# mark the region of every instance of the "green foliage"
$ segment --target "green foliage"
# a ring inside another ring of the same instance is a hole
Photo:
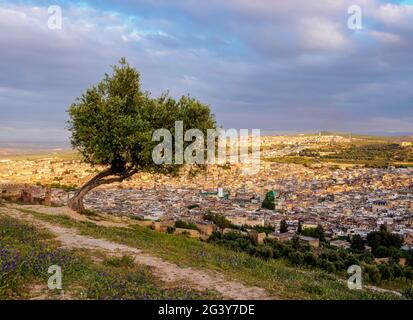
[[[384,246],[378,246],[374,251],[375,256],[378,258],[384,258],[389,257],[390,252],[389,248],[388,248]]]
[[[104,271],[92,274],[89,282],[94,285],[89,285],[86,292],[87,299],[100,300],[195,300],[216,298],[213,293],[208,291],[200,292],[185,288],[160,288],[155,285],[155,280],[148,267],[143,267],[138,271],[128,271],[124,272],[116,270],[111,270],[110,272]]]
[[[131,299],[135,300],[150,299],[156,300],[163,299],[175,300],[180,299],[215,299],[220,297],[217,293],[209,290],[200,291],[184,288],[164,288],[159,286],[158,282],[153,276],[149,268],[135,265],[132,257],[126,256],[119,258],[111,258],[104,260],[102,265],[92,262],[84,251],[78,252],[67,251],[57,248],[54,243],[50,243],[52,235],[34,228],[14,219],[0,217],[0,299],[26,299],[31,298],[28,288],[39,282],[46,284],[49,277],[48,268],[52,265],[58,265],[62,267],[63,273],[63,286],[66,292],[75,298],[84,299],[117,299],[122,300]],[[52,291],[48,290],[48,296],[59,295],[60,290]]]
[[[298,221],[297,234],[301,234],[302,232],[302,221],[300,220]]]
[[[327,246],[314,249],[300,241],[298,236],[293,237],[291,241],[281,242],[274,240],[266,239],[265,244],[257,244],[250,237],[239,232],[235,231],[228,233],[214,232],[207,241],[212,243],[227,247],[233,250],[241,252],[245,252],[252,256],[266,260],[284,258],[293,266],[309,267],[323,270],[329,273],[345,274],[348,267],[352,265],[362,265],[367,275],[366,279],[374,284],[378,284],[382,279],[387,280],[406,279],[410,281],[413,279],[413,270],[409,267],[402,267],[397,263],[381,265],[378,267],[373,263],[373,259],[370,253],[363,250],[357,251],[351,251]]]
[[[249,254],[228,248],[223,245],[217,245],[198,241],[198,240],[161,233],[137,226],[133,226],[129,228],[107,227],[100,226],[90,222],[76,221],[67,216],[59,215],[48,215],[31,210],[18,209],[23,212],[32,215],[38,219],[63,226],[77,229],[81,234],[110,240],[119,243],[143,249],[171,262],[178,263],[183,266],[218,270],[231,278],[238,279],[249,285],[262,287],[282,298],[289,299],[387,299],[396,297],[390,294],[366,291],[350,290],[335,277],[319,270],[308,271],[304,270],[299,271],[286,265],[283,259],[262,259]],[[292,249],[290,244],[271,240],[266,244],[273,249],[274,258],[285,257]],[[306,291],[301,288],[305,285],[311,287],[316,286],[322,288],[317,294]],[[249,240],[242,240],[240,245],[245,245]]]
[[[214,224],[220,228],[224,229],[225,228],[234,228],[234,229],[238,228],[227,219],[225,217],[223,214],[215,213],[207,212],[209,213],[204,214],[203,218],[204,220],[213,222]]]
[[[357,163],[366,165],[367,167],[376,168],[385,168],[394,162],[413,162],[413,148],[404,148],[397,144],[390,143],[384,144],[373,143],[375,144],[368,144],[359,146],[353,145],[338,150],[333,154],[327,155],[322,157],[322,160],[351,163]]]
[[[322,259],[320,263],[321,270],[322,269],[328,271],[326,272],[332,273],[336,272],[336,268],[334,263],[328,260]]]
[[[11,218],[0,217],[0,299],[20,298],[24,293],[24,284],[39,278],[47,284],[47,270],[52,265],[58,265],[65,269],[69,275],[76,267],[76,260],[69,254],[65,251],[49,246],[43,242],[53,237],[48,233],[43,231],[39,231],[33,227],[21,223]]]
[[[176,229],[176,228],[172,226],[168,226],[166,231],[168,234],[172,234],[175,233]]]
[[[133,267],[134,265],[134,258],[128,255],[124,255],[121,257],[113,257],[105,259],[104,264],[114,267]]]
[[[364,273],[368,276],[368,280],[374,284],[379,284],[381,280],[381,276],[379,268],[375,265],[364,264]]]
[[[280,223],[280,233],[284,233],[288,232],[288,225],[286,220],[282,220]]]
[[[390,248],[395,248],[399,250],[403,243],[403,239],[399,235],[389,232],[385,226],[381,226],[380,231],[376,231],[370,232],[367,236],[367,242],[369,246],[371,246],[373,254],[378,257],[388,257],[390,253]]]
[[[283,163],[291,163],[300,164],[306,166],[310,166],[318,162],[339,163],[362,165],[371,168],[387,168],[390,164],[399,167],[408,167],[412,166],[413,160],[413,147],[402,147],[398,144],[394,143],[387,139],[382,137],[375,137],[359,136],[359,142],[350,145],[346,144],[335,144],[330,146],[326,146],[320,149],[305,149],[300,151],[299,155],[292,155],[265,159],[268,161]]]
[[[354,235],[351,240],[351,249],[358,251],[362,251],[365,250],[365,247],[363,238],[359,235]]]
[[[307,252],[304,257],[304,263],[308,265],[309,266],[316,267],[318,264],[318,258],[315,254],[311,252]]]
[[[274,232],[275,230],[275,228],[271,226],[256,226],[250,227],[252,226],[246,226],[246,228],[255,230],[259,233],[266,233],[267,235]]]
[[[320,225],[315,228],[309,228],[302,230],[301,234],[305,236],[307,236],[317,238],[321,241],[325,241],[325,233],[323,227]]]
[[[293,251],[288,254],[288,260],[294,265],[298,266],[303,265],[304,261],[304,256],[301,252]]]
[[[191,223],[180,220],[177,220],[175,223],[175,228],[189,229],[194,230],[200,231],[196,224]]]
[[[98,212],[95,211],[90,209],[86,209],[83,213],[85,215],[89,217],[93,217],[98,218],[99,216]]]
[[[72,132],[71,145],[82,154],[84,160],[93,165],[103,165],[111,169],[113,173],[123,176],[136,170],[143,171],[154,171],[164,173],[175,173],[179,165],[156,165],[152,159],[152,150],[159,142],[152,142],[152,134],[157,129],[167,129],[174,133],[175,121],[182,120],[184,125],[184,131],[194,128],[201,130],[205,135],[207,129],[215,128],[215,120],[208,106],[195,99],[185,95],[177,101],[165,93],[158,98],[153,98],[141,88],[140,73],[129,65],[125,59],[121,59],[118,66],[113,66],[113,73],[108,75],[97,85],[90,88],[70,106],[68,112],[70,116],[68,129]]]
[[[379,265],[378,266],[380,272],[381,278],[381,279],[386,280],[392,280],[394,277],[394,269],[390,266],[386,264],[381,264]]]
[[[403,297],[404,297],[409,300],[413,300],[413,286],[410,286],[410,287],[403,290],[402,289],[402,293]]]

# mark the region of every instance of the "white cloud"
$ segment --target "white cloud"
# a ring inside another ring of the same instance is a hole
[[[370,35],[377,40],[381,42],[386,44],[393,45],[403,44],[403,41],[400,35],[394,33],[388,32],[381,32],[374,30],[370,31],[368,31],[369,36]]]
[[[391,113],[412,115],[412,108],[406,110],[412,89],[396,85],[402,81],[412,83],[413,67],[408,47],[413,45],[411,35],[388,25],[375,15],[380,7],[378,0],[332,0],[314,1],[302,0],[280,1],[272,0],[252,1],[242,0],[180,1],[174,2],[162,0],[158,2],[147,16],[138,18],[111,11],[102,11],[92,7],[78,7],[71,5],[63,8],[63,29],[52,31],[47,28],[47,8],[0,4],[0,30],[11,30],[0,34],[0,109],[3,119],[11,120],[25,118],[24,127],[45,118],[59,128],[63,128],[67,107],[79,93],[98,81],[120,57],[124,56],[142,72],[143,87],[156,94],[169,89],[174,96],[188,93],[210,104],[222,124],[229,127],[266,127],[274,129],[284,126],[296,130],[339,126],[344,131],[346,123],[352,128],[352,118],[367,124],[374,117],[373,126],[383,124],[388,128],[407,127],[408,123],[376,119],[384,118]],[[347,29],[347,9],[349,4],[360,4],[366,17],[366,28],[358,33]],[[387,19],[394,27],[397,23],[396,15],[405,22],[409,13],[392,13]],[[142,0],[135,3],[127,13],[140,13]],[[168,10],[172,7],[180,12],[177,20]],[[115,9],[120,0],[107,5]],[[343,112],[349,120],[344,124]],[[369,84],[373,82],[378,84],[372,88]]]
[[[378,19],[390,27],[403,28],[413,29],[413,5],[403,4],[393,4],[387,3],[377,8],[375,15]]]
[[[327,19],[320,17],[314,17],[310,18],[306,18],[302,19],[299,25],[299,29],[300,37],[302,43],[306,49],[335,50],[348,49],[350,44],[341,30],[339,24],[332,22]]]

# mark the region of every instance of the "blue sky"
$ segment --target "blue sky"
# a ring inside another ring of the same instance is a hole
[[[306,132],[322,130],[392,133],[413,132],[413,1],[349,0],[257,0],[220,0],[198,1],[191,0],[85,1],[0,1],[0,141],[65,141],[68,135],[64,129],[67,118],[66,111],[71,102],[87,88],[100,80],[105,72],[123,56],[142,72],[143,87],[156,95],[168,90],[176,97],[188,93],[211,105],[219,123],[228,128],[259,128],[266,132]],[[364,29],[356,31],[347,28],[348,7],[355,4],[362,8]],[[61,5],[63,15],[62,30],[51,30],[46,27],[49,16],[47,9],[49,5]]]

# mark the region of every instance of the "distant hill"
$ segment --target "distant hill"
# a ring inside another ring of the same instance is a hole
[[[8,142],[0,141],[0,158],[8,157],[13,156],[22,156],[43,154],[54,153],[59,152],[57,153],[66,152],[71,150],[70,145],[66,142]]]
[[[385,134],[381,133],[375,134],[365,134],[345,132],[324,131],[320,131],[322,132],[314,133],[304,134],[304,136],[316,136],[321,134],[323,136],[341,136],[347,138],[351,136],[352,138],[370,140],[383,140],[391,142],[413,141],[413,135],[410,135],[410,133],[405,133]]]

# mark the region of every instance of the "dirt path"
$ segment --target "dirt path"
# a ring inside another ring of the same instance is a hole
[[[223,295],[225,299],[243,300],[272,299],[277,299],[269,295],[267,291],[258,287],[249,287],[239,282],[226,280],[222,275],[212,271],[205,271],[192,268],[183,268],[157,257],[149,255],[136,248],[101,239],[94,238],[78,234],[77,229],[66,228],[36,219],[32,215],[20,212],[19,210],[9,207],[0,207],[0,213],[32,223],[36,225],[47,229],[51,232],[56,235],[56,239],[61,243],[62,247],[67,248],[101,250],[108,254],[127,254],[135,256],[135,263],[148,266],[152,269],[154,275],[162,281],[201,290],[208,289],[214,289]]]

